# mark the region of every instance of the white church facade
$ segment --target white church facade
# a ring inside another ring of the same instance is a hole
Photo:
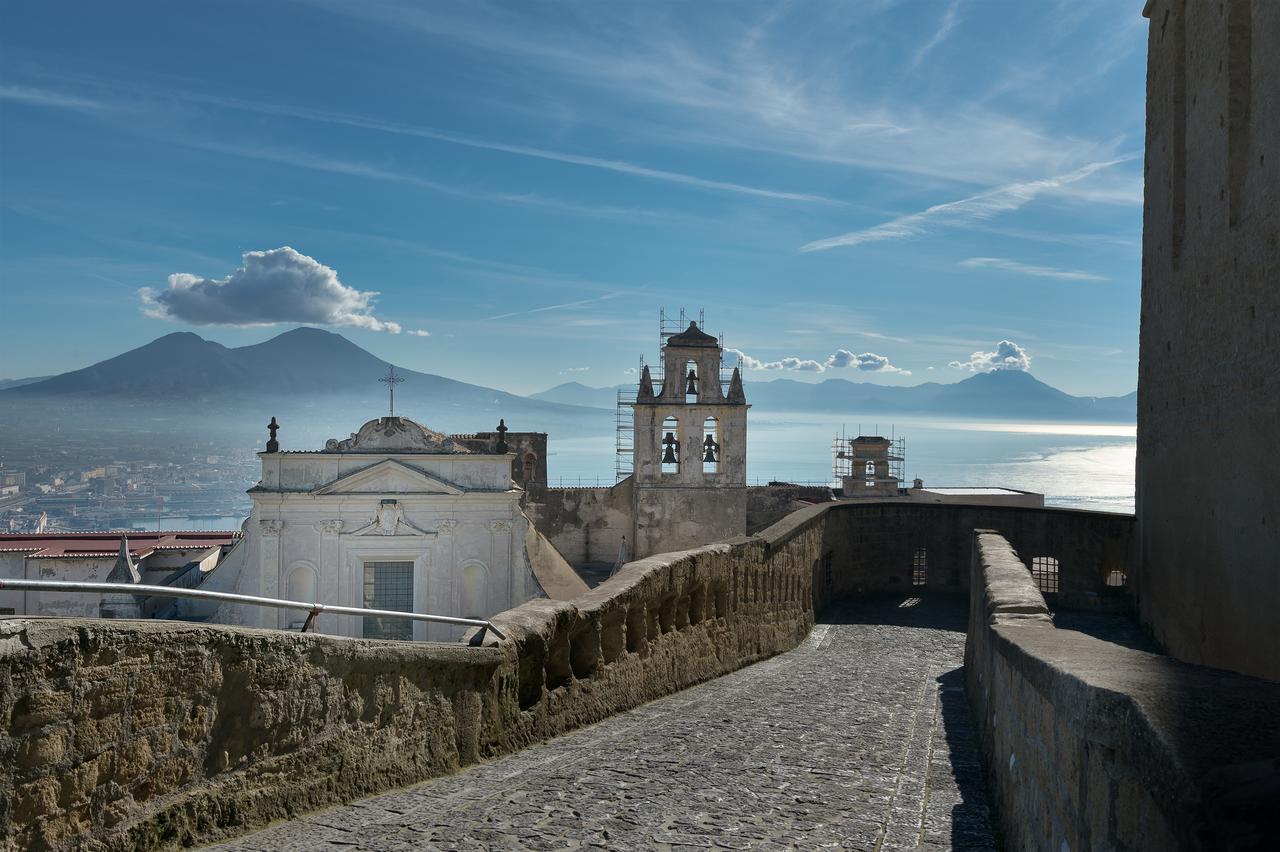
[[[235,591],[245,594],[354,607],[483,618],[546,594],[530,563],[527,540],[533,532],[520,506],[521,491],[512,481],[513,454],[507,452],[501,434],[491,452],[477,451],[403,417],[388,416],[367,422],[346,440],[329,440],[322,451],[280,451],[273,435],[261,457],[261,481],[249,491],[252,501]],[[405,619],[329,614],[321,614],[313,628],[322,633],[380,639],[450,640],[460,637],[462,628]],[[265,627],[296,628],[306,619],[306,612],[242,606],[221,609],[215,620]]]

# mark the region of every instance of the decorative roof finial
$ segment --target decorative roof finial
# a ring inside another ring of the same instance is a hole
[[[651,374],[648,365],[643,365],[639,388],[637,397],[638,401],[651,401],[655,398]]]
[[[388,365],[389,370],[388,375],[379,379],[379,381],[387,384],[389,389],[389,416],[394,418],[394,388],[396,384],[406,381],[403,377],[397,377],[394,372],[394,366]]]
[[[505,420],[501,418],[496,430],[498,437],[495,449],[497,454],[504,454],[508,452],[508,447],[505,436],[509,430],[505,425]]]
[[[277,432],[280,427],[274,415],[271,419],[267,426],[269,433],[269,439],[266,445],[265,451],[269,453],[274,453],[279,452],[279,443],[277,439]]]
[[[735,366],[731,379],[729,391],[727,395],[727,402],[734,403],[745,404],[745,394],[740,369]]]

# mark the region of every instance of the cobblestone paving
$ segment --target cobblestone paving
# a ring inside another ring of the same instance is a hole
[[[854,603],[828,613],[798,649],[548,742],[441,779],[323,811],[215,847],[224,850],[331,849],[403,850],[414,849],[816,849],[889,850],[994,849],[986,795],[963,688],[964,600],[896,599]]]

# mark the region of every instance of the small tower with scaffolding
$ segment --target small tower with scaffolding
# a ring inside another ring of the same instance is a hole
[[[664,310],[660,316],[661,364],[655,368],[643,364],[635,399],[619,399],[619,476],[625,476],[627,455],[635,492],[635,557],[692,547],[743,534],[746,526],[746,400],[739,368],[725,369],[722,340],[703,331],[701,319],[687,322],[683,310],[675,323],[668,320]],[[623,424],[626,406],[632,409],[630,434]]]
[[[832,448],[833,462],[833,480],[841,485],[844,498],[858,498],[898,496],[903,483],[905,460],[905,437],[886,438],[878,435],[860,435],[853,438],[839,436],[834,439]]]

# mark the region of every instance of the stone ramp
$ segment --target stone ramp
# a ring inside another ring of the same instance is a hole
[[[864,850],[943,849],[994,849],[987,798],[961,678],[966,610],[963,598],[893,598],[848,603],[830,609],[799,648],[542,744],[444,778],[323,811],[209,848],[222,850],[339,849],[731,849],[826,848]]]

